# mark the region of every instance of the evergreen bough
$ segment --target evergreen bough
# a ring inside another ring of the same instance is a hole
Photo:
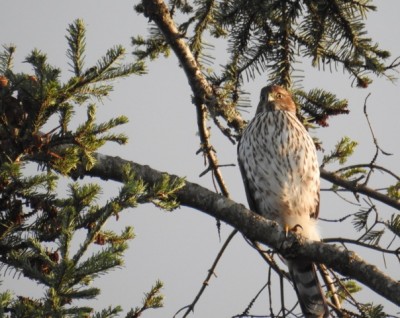
[[[128,166],[124,168],[124,182],[118,194],[108,199],[105,204],[97,203],[102,190],[98,184],[71,182],[65,190],[57,185],[60,178],[75,179],[78,175],[77,167],[84,163],[85,170],[90,170],[96,162],[93,153],[107,142],[127,143],[126,135],[112,133],[112,129],[129,121],[124,115],[100,123],[96,121],[97,101],[101,101],[112,89],[112,81],[118,78],[146,73],[143,62],[122,63],[126,50],[120,46],[112,47],[93,67],[85,68],[85,27],[83,21],[77,19],[69,26],[67,35],[68,47],[67,55],[73,76],[63,84],[60,80],[61,70],[47,63],[46,55],[38,50],[33,50],[26,59],[33,69],[31,74],[13,72],[14,45],[5,46],[0,59],[0,263],[9,272],[24,276],[43,287],[45,296],[37,299],[14,294],[10,291],[0,292],[0,317],[114,317],[123,310],[118,306],[110,307],[98,312],[81,300],[89,300],[99,296],[100,290],[92,283],[97,277],[123,265],[123,255],[134,236],[133,228],[128,226],[119,234],[104,228],[105,222],[125,209],[136,207],[137,203],[150,202],[170,211],[178,206],[173,193],[183,185],[183,180],[170,181],[167,177],[158,186],[150,188],[143,181],[136,178]],[[142,306],[132,309],[125,317],[138,317],[145,309],[162,307],[163,298],[161,294],[162,282],[158,281],[145,296]],[[77,120],[74,109],[79,106],[87,109],[87,117],[76,129],[72,129],[70,123]],[[35,165],[39,167],[39,171],[32,172]]]

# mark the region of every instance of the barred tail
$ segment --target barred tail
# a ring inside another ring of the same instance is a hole
[[[303,314],[307,318],[325,318],[329,317],[329,310],[317,276],[314,264],[308,261],[290,260],[288,264],[289,271],[292,278]]]

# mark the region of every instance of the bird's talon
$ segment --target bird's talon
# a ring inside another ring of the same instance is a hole
[[[289,232],[289,231],[297,233],[299,228],[302,230],[303,230],[303,227],[299,224],[297,224],[291,228],[286,224],[284,227],[285,233],[285,237],[287,237]]]
[[[299,227],[302,231],[303,229],[303,228],[300,224],[296,224],[291,230],[291,231],[296,232],[297,232],[297,231]]]
[[[288,233],[290,229],[291,228],[287,225],[286,224],[284,228],[285,230],[285,238],[289,237],[288,236]]]

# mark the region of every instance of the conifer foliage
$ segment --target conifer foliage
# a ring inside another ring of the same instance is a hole
[[[228,0],[218,1],[212,0],[190,1],[172,0],[170,6],[171,19],[177,24],[180,38],[188,37],[188,46],[205,77],[213,87],[221,109],[231,108],[231,113],[221,110],[209,109],[213,113],[222,116],[230,127],[233,120],[228,114],[232,114],[237,106],[248,106],[242,88],[246,80],[253,80],[257,75],[268,76],[268,83],[274,83],[293,90],[294,96],[300,103],[302,115],[310,121],[325,127],[330,116],[348,113],[346,100],[341,100],[331,93],[318,88],[307,92],[301,89],[301,62],[306,61],[316,67],[334,71],[341,69],[352,76],[357,86],[366,88],[372,80],[370,75],[389,76],[387,71],[394,68],[393,64],[387,65],[385,61],[390,57],[390,52],[381,49],[367,35],[364,21],[368,12],[377,9],[369,0],[357,1],[310,1],[274,0],[270,1],[246,0]],[[142,1],[135,9],[147,16],[159,27],[151,27],[149,36],[146,40],[141,36],[132,37],[132,42],[136,48],[134,53],[141,61],[147,58],[154,59],[160,54],[168,54],[170,47],[166,44],[177,42],[170,33],[163,37],[168,26],[162,24],[152,10],[152,1]],[[220,39],[226,40],[228,47],[227,59],[217,60],[212,56],[213,43],[221,44]],[[212,71],[222,65],[221,72]]]
[[[297,114],[307,128],[327,127],[332,116],[349,114],[347,99],[319,87],[305,91],[301,84],[301,62],[328,71],[342,71],[352,78],[354,86],[365,89],[376,75],[392,79],[391,71],[399,67],[398,58],[388,64],[389,54],[368,37],[364,22],[368,12],[376,9],[369,0],[140,0],[136,1],[135,11],[149,20],[149,34],[132,36],[134,62],[125,62],[125,49],[118,45],[110,49],[92,66],[85,64],[86,35],[84,21],[76,20],[67,29],[67,55],[71,78],[61,82],[61,70],[49,64],[43,51],[33,50],[24,60],[33,68],[30,73],[16,73],[13,67],[16,47],[4,46],[0,56],[0,267],[18,277],[23,276],[37,283],[45,292],[42,298],[33,298],[7,291],[0,291],[0,317],[117,317],[123,310],[117,305],[95,312],[92,301],[101,291],[95,287],[95,278],[123,265],[123,255],[135,234],[129,225],[118,234],[105,228],[105,224],[111,218],[117,219],[120,212],[146,202],[169,212],[182,204],[215,217],[236,227],[223,246],[193,302],[177,312],[176,317],[187,317],[193,312],[231,240],[238,231],[271,247],[275,251],[263,248],[252,242],[269,269],[268,282],[238,317],[251,317],[252,306],[267,291],[269,303],[263,299],[269,317],[298,317],[295,304],[287,304],[282,285],[288,277],[274,251],[288,257],[305,256],[331,266],[330,277],[324,267],[320,267],[332,317],[388,317],[384,307],[374,301],[361,302],[356,299],[360,281],[393,303],[400,305],[400,285],[394,279],[354,254],[336,248],[326,243],[339,243],[347,248],[362,247],[373,253],[399,259],[400,218],[398,213],[380,213],[379,205],[400,210],[400,176],[378,163],[380,157],[390,155],[379,146],[365,111],[376,153],[367,163],[347,164],[358,143],[341,134],[333,150],[326,151],[320,169],[321,177],[331,183],[331,190],[340,197],[344,191],[355,195],[348,200],[357,202],[356,209],[334,223],[348,222],[354,229],[352,236],[304,244],[290,234],[282,244],[283,232],[232,200],[221,170],[227,166],[219,164],[211,133],[219,132],[235,145],[247,123],[242,116],[243,108],[250,106],[246,96],[245,85],[260,75],[266,82],[282,85],[291,91],[298,107]],[[122,115],[100,123],[96,118],[98,103],[113,90],[113,80],[146,73],[145,63],[172,53],[178,57],[180,69],[187,77],[196,111],[200,150],[207,168],[200,176],[211,174],[216,193],[178,177],[161,173],[149,167],[97,152],[108,142],[126,144],[127,135],[112,132],[129,120]],[[127,318],[139,317],[145,310],[163,306],[162,281],[156,281],[144,295],[143,303],[125,313]],[[100,204],[101,186],[82,181],[87,176],[116,180],[121,186],[117,194]],[[389,181],[383,186],[373,182],[376,171],[384,174]],[[272,305],[272,297],[280,287],[280,306]],[[222,44],[225,54],[213,54],[214,45]],[[281,281],[281,286],[272,286],[272,273]],[[61,180],[70,182],[66,188],[60,185]],[[78,116],[84,109],[86,116]]]
[[[388,63],[390,54],[367,36],[365,21],[367,13],[376,9],[371,0],[320,0],[316,1],[274,0],[192,0],[141,0],[135,9],[150,20],[150,31],[147,37],[141,35],[131,38],[135,49],[134,54],[140,61],[153,60],[162,55],[168,55],[171,50],[175,53],[188,79],[197,113],[201,150],[209,167],[204,173],[211,171],[218,191],[229,197],[229,190],[222,176],[222,171],[211,138],[211,133],[206,119],[211,119],[217,129],[234,144],[238,140],[246,124],[241,115],[242,108],[249,106],[245,90],[246,84],[260,77],[264,79],[264,83],[281,85],[290,90],[298,107],[297,114],[307,128],[327,127],[332,116],[349,114],[348,101],[318,86],[307,91],[302,88],[302,65],[307,64],[319,69],[334,72],[341,71],[352,78],[352,85],[362,89],[368,87],[374,77],[381,76],[393,81],[392,71],[399,67],[399,57]],[[397,211],[388,216],[379,212],[373,199],[399,210],[399,175],[377,164],[379,156],[391,155],[380,148],[364,110],[377,151],[367,164],[345,165],[358,143],[345,136],[339,136],[337,145],[330,153],[324,156],[320,171],[322,178],[332,182],[331,190],[340,196],[339,191],[349,191],[355,194],[354,205],[360,205],[360,210],[334,222],[340,223],[350,219],[357,239],[338,238],[331,241],[364,246],[370,250],[378,250],[386,255],[393,254],[398,258],[399,254],[393,242],[398,242],[399,236],[391,237],[398,227]],[[334,274],[335,285],[324,275],[333,314],[342,316],[381,317],[386,315],[382,306],[372,302],[360,303],[353,296],[360,288],[354,281]],[[270,278],[264,288],[268,286],[269,306],[269,317],[297,315],[285,305],[284,292],[281,288],[281,307],[276,309],[270,300],[277,294],[276,289],[271,293]],[[377,170],[391,179],[384,189],[373,185],[371,178]],[[278,269],[270,254],[264,253],[264,259],[281,280],[285,275],[284,271]],[[187,317],[194,308],[205,288],[202,288],[181,317]],[[252,317],[249,313],[260,292],[239,317]],[[315,140],[316,147],[321,150],[321,141]],[[226,54],[221,52],[226,47]]]
[[[96,100],[102,100],[112,89],[111,80],[131,75],[141,75],[146,71],[142,62],[122,63],[126,50],[120,46],[113,47],[92,67],[87,68],[84,63],[85,49],[85,28],[82,20],[77,20],[68,27],[67,41],[69,46],[67,54],[73,75],[65,84],[60,81],[61,70],[48,64],[45,54],[37,50],[32,51],[24,61],[32,65],[32,73],[14,73],[13,68],[15,46],[6,46],[0,56],[0,261],[3,268],[17,276],[22,275],[36,282],[45,292],[45,297],[38,299],[29,298],[7,291],[0,294],[0,316],[23,317],[113,317],[123,309],[117,306],[95,313],[88,303],[76,301],[94,299],[101,291],[91,283],[99,276],[123,264],[123,254],[134,235],[132,227],[127,226],[120,234],[104,229],[106,221],[124,209],[136,206],[139,202],[162,201],[164,208],[173,209],[175,203],[168,204],[168,194],[161,201],[152,195],[143,181],[136,179],[128,166],[124,168],[124,181],[119,193],[101,206],[97,201],[102,189],[98,184],[71,182],[66,191],[59,191],[58,182],[61,177],[72,180],[78,164],[89,170],[95,162],[93,153],[107,142],[126,143],[126,135],[111,133],[114,128],[127,122],[126,116],[120,116],[101,123],[96,122]],[[136,317],[146,309],[162,306],[161,282],[157,282],[146,295],[143,305],[131,310],[129,317]],[[74,111],[77,106],[87,108],[87,117],[74,129],[70,127],[71,120],[78,121]],[[157,190],[174,194],[167,179]],[[33,173],[35,166],[41,168]]]

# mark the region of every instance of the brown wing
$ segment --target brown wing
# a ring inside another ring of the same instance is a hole
[[[249,182],[243,167],[243,163],[241,161],[239,155],[238,157],[238,162],[241,174],[243,181],[244,186],[247,199],[250,210],[256,213],[261,214],[259,213],[261,212],[257,211],[256,206],[254,199],[251,194],[251,192],[249,186]],[[240,140],[237,148],[239,151],[239,149],[241,142]]]

